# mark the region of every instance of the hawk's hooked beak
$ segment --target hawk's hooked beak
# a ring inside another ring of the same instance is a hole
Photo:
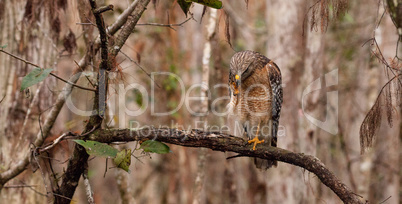
[[[235,77],[234,92],[234,94],[236,97],[239,93],[240,83],[240,76],[236,74]]]
[[[240,85],[241,80],[239,75],[236,74],[235,76],[235,80],[236,81],[232,82],[231,86],[233,86],[233,96],[234,96],[232,99],[232,95],[231,97],[231,101],[233,99],[234,101],[234,106],[238,106],[237,105],[239,101],[239,91],[240,93],[239,89],[241,84]],[[232,104],[232,101],[231,102]]]

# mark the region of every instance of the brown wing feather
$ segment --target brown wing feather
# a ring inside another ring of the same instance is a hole
[[[275,145],[273,142],[272,146],[276,146],[277,135],[279,123],[280,114],[283,100],[283,95],[281,73],[279,68],[271,59],[266,66],[268,69],[269,75],[269,79],[271,84],[272,94],[272,117],[273,123],[272,136],[274,137]]]

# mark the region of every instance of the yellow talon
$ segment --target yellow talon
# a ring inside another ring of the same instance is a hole
[[[253,138],[253,139],[248,141],[249,145],[250,143],[254,143],[253,148],[254,151],[255,149],[257,144],[263,143],[265,141],[263,140],[259,140],[258,137],[257,137]]]

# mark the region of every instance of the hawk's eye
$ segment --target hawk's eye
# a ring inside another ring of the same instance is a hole
[[[249,67],[248,65],[247,69],[242,73],[244,74],[248,72],[249,70],[250,65]]]
[[[246,78],[250,73],[248,72],[252,70],[248,69],[251,67],[252,63],[250,63],[247,67],[245,71],[242,73],[242,77]]]

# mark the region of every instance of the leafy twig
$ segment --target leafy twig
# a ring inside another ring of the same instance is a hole
[[[4,50],[1,50],[0,48],[0,52],[2,52],[12,57],[25,63],[29,65],[31,65],[35,67],[43,69],[40,66],[31,62],[21,58],[15,55]],[[74,83],[68,81],[60,77],[53,73],[51,73],[49,74],[56,78],[75,87],[85,90],[90,91],[95,91],[95,89],[94,89],[83,87]]]

